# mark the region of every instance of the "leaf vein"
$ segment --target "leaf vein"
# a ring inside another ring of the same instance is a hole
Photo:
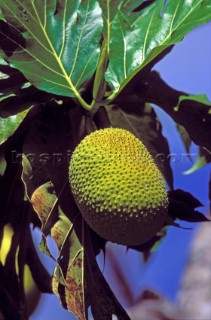
[[[31,35],[37,42],[38,43],[48,52],[51,54],[53,53],[47,48],[46,47],[35,35],[22,20],[11,10],[10,9],[7,5],[5,5],[10,13],[20,22]],[[21,3],[17,0],[17,1],[22,7],[23,8],[24,8]],[[34,20],[34,21],[38,22],[35,20]]]
[[[43,32],[45,37],[49,44],[53,54],[63,74],[67,83],[68,83],[70,87],[76,96],[77,97],[79,98],[80,97],[79,93],[76,89],[66,71],[64,67],[55,50],[52,44],[50,38],[49,40],[48,34],[47,34],[45,29],[43,29]],[[40,19],[37,11],[35,6],[33,5],[35,12],[39,21],[40,21]],[[42,24],[41,25],[42,27]]]
[[[151,27],[152,23],[153,20],[155,15],[155,10],[154,13],[151,18],[149,24],[148,28],[147,29],[146,34],[144,40],[143,49],[142,53],[143,51],[143,56],[142,60],[145,60],[146,54],[146,50],[147,50],[146,48],[147,42],[149,31]]]
[[[84,68],[83,69],[83,70],[76,84],[75,85],[76,89],[78,85],[85,72],[85,71],[89,64],[95,52],[93,52],[87,62]]]
[[[65,76],[51,68],[42,61],[37,58],[37,57],[32,54],[32,52],[23,47],[13,39],[9,37],[9,36],[5,34],[1,31],[0,32],[0,33],[7,37],[10,40],[18,46],[24,50],[22,51],[24,51],[31,57],[36,61],[30,61],[30,63],[36,62],[41,63],[39,64],[43,66],[47,69],[51,71],[51,72],[56,74],[59,75],[59,76],[65,78],[63,77]],[[29,63],[29,61],[25,62],[23,63]],[[16,53],[18,53],[17,50]]]
[[[172,33],[173,28],[173,24],[178,10],[180,3],[180,2],[179,0],[174,14],[172,17],[171,23],[170,26],[170,33]]]
[[[86,22],[87,22],[88,14],[89,7],[90,3],[90,1],[88,1],[87,8],[84,21],[83,25],[81,29],[80,35],[78,40],[76,52],[75,57],[71,71],[69,75],[69,77],[71,77],[74,71],[75,67],[78,57],[79,50],[81,41],[83,34]]]
[[[63,37],[61,49],[59,56],[60,60],[61,59],[64,49],[65,45],[66,33],[66,21],[67,5],[67,0],[65,0],[64,10],[63,19]]]
[[[121,24],[120,22],[120,27],[122,35],[123,45],[123,62],[124,78],[128,77],[127,76],[126,67],[126,55],[127,47],[124,35],[123,29]]]

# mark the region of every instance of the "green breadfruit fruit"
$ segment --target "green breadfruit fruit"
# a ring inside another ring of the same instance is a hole
[[[106,128],[108,129],[98,130],[85,137],[76,148],[71,158],[69,170],[69,176],[72,192],[76,202],[85,220],[92,229],[99,235],[107,240],[120,244],[135,246],[148,241],[161,229],[165,222],[167,214],[168,200],[164,180],[147,149],[140,140],[127,130],[115,128]]]

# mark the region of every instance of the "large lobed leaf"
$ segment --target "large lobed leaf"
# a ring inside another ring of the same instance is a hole
[[[157,1],[125,0],[98,0],[72,1],[50,0],[42,2],[38,1],[2,0],[0,6],[3,13],[0,23],[1,56],[23,73],[29,81],[37,87],[48,92],[68,96],[77,97],[85,108],[90,109],[89,105],[81,98],[80,93],[85,82],[92,77],[96,69],[100,51],[100,37],[102,33],[105,40],[106,52],[105,57],[101,55],[99,65],[106,65],[109,56],[108,68],[105,76],[106,80],[114,92],[108,100],[112,100],[136,74],[167,48],[182,40],[185,35],[195,27],[211,20],[211,4],[209,0],[192,0],[188,1],[182,0],[175,1],[155,0]],[[94,99],[100,96],[94,91]],[[101,78],[97,71],[97,79]],[[102,76],[105,71],[103,67]]]
[[[3,0],[0,4],[2,11],[7,22],[13,27],[10,27],[1,20],[1,26],[0,35],[2,39],[1,49],[5,59],[13,66],[20,70],[30,82],[40,89],[50,92],[66,96],[79,96],[78,92],[84,82],[92,76],[96,68],[100,49],[99,44],[100,34],[102,27],[102,23],[101,10],[96,0],[74,1],[69,0],[61,1],[62,0],[55,1],[51,0],[45,1],[34,0],[26,1],[21,1]],[[13,43],[12,52],[8,50],[9,42]]]
[[[182,0],[169,0],[166,5],[166,0],[157,0],[139,12],[134,12],[135,4],[137,8],[141,1],[122,1],[122,5],[119,9],[112,23],[110,30],[110,57],[108,69],[106,75],[106,79],[112,89],[119,93],[131,78],[166,48],[182,40],[187,33],[197,26],[211,20],[211,2],[208,0],[192,0],[188,1]]]

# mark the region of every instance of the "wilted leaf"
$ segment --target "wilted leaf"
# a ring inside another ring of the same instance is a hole
[[[79,320],[82,320],[86,318],[85,314],[86,312],[84,297],[85,285],[83,282],[84,277],[83,262],[84,258],[83,249],[83,244],[80,243],[74,231],[73,225],[67,217],[63,213],[60,207],[55,207],[58,201],[57,197],[54,191],[54,187],[50,181],[36,189],[31,198],[32,204],[42,223],[42,229],[46,238],[50,234],[58,247],[59,253],[57,260],[58,265],[55,270],[53,280],[53,290],[60,298],[63,306],[73,313]],[[49,228],[45,227],[48,223]]]
[[[61,95],[79,97],[79,91],[86,80],[92,76],[96,68],[100,50],[99,46],[100,34],[102,27],[102,21],[101,12],[97,0],[73,1],[49,1],[47,5],[46,2],[28,1],[5,1],[0,2],[0,7],[10,27],[1,20],[1,47],[2,53],[11,66],[15,67],[22,72],[27,79],[36,87],[45,91]],[[13,42],[13,48],[7,51]],[[17,36],[10,36],[11,33]]]
[[[76,214],[73,224],[69,219],[62,211],[60,206],[57,206],[57,197],[54,192],[52,183],[49,182],[36,189],[32,196],[31,200],[35,210],[38,214],[42,222],[42,229],[46,238],[49,233],[57,245],[59,253],[57,260],[58,265],[55,270],[53,280],[53,290],[59,297],[63,306],[73,313],[79,320],[87,319],[88,306],[90,305],[93,313],[94,319],[104,319],[111,318],[112,314],[119,316],[119,319],[130,319],[114,296],[100,271],[92,251],[91,246],[89,232],[88,228],[82,219],[80,213]],[[51,228],[46,228],[46,224],[51,225]]]
[[[50,229],[52,225],[53,225],[55,221],[51,219],[53,219],[53,211],[55,207],[57,204],[57,199],[52,182],[48,182],[36,189],[32,195],[31,200],[32,205],[40,220],[41,220],[43,233],[47,236],[50,232]],[[47,224],[51,226],[48,228],[46,227]]]
[[[157,0],[140,12],[132,12],[128,10],[124,11],[124,1],[122,1],[122,7],[120,7],[112,23],[110,34],[110,55],[109,64],[106,76],[107,81],[115,92],[121,91],[131,78],[166,48],[182,40],[187,33],[197,26],[211,20],[211,6],[210,1],[196,0],[185,1],[183,0],[169,0],[167,3],[163,0]],[[112,6],[111,1],[109,6]]]
[[[53,281],[53,287],[54,293],[58,295],[61,301],[62,305],[75,314],[75,315],[79,320],[83,320],[87,318],[87,308],[85,300],[86,292],[86,286],[84,274],[84,244],[81,244],[73,228],[73,225],[69,222],[68,226],[68,230],[65,230],[65,223],[62,217],[53,228],[51,233],[58,246],[58,242],[62,242],[61,243],[58,260],[59,267],[55,269]]]

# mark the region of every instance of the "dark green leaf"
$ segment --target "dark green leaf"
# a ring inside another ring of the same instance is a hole
[[[206,104],[198,102],[198,98],[196,99],[183,92],[177,91],[168,86],[160,77],[157,72],[153,71],[149,75],[145,80],[143,87],[142,94],[141,98],[148,102],[154,103],[160,107],[168,114],[169,114],[176,123],[181,125],[185,128],[191,139],[195,144],[200,145],[204,147],[209,150],[211,150],[211,118],[210,107],[206,101]],[[186,96],[187,98],[179,103],[180,96]]]
[[[189,193],[179,189],[179,190],[170,191],[168,192],[169,202],[169,216],[173,218],[173,221],[177,219],[186,221],[191,222],[198,222],[209,221],[203,214],[196,210],[194,209],[196,208],[203,205]]]
[[[166,48],[182,40],[187,33],[197,26],[211,20],[211,4],[209,0],[192,0],[188,1],[182,0],[169,0],[165,7],[165,0],[157,0],[140,12],[125,12],[121,7],[118,11],[114,19],[111,27],[110,50],[110,56],[108,69],[106,75],[106,80],[114,91],[113,97],[117,95],[119,91],[121,91],[131,78]]]
[[[52,95],[37,89],[33,86],[28,86],[30,87],[23,88],[16,93],[15,95],[13,94],[7,96],[3,96],[3,100],[1,101],[0,102],[0,116],[4,118],[6,118],[17,114],[33,106],[52,100]]]
[[[10,66],[3,64],[5,65],[0,65],[0,95],[9,94],[15,94],[25,85],[27,81],[25,77],[16,69],[10,67]],[[1,100],[1,96],[0,98]]]
[[[110,36],[112,22],[117,11],[118,6],[121,1],[122,0],[98,0],[99,3],[102,9],[103,16],[104,26],[103,34],[108,37],[109,40]]]
[[[149,5],[149,2],[152,2],[156,0],[150,0],[152,1],[146,0],[123,0],[121,4],[121,11],[129,16],[132,12],[139,12]]]
[[[28,82],[27,80],[17,69],[13,68],[6,64],[2,64],[0,67],[0,117],[6,118],[10,116],[15,115],[32,106],[33,105],[52,99],[52,95],[37,89]]]
[[[211,103],[208,99],[206,95],[202,94],[197,94],[199,95],[189,95],[188,98],[185,94],[185,96],[180,96],[179,101],[179,105],[182,101],[189,100],[190,100],[198,102],[209,106],[210,108],[210,114],[211,112]]]
[[[165,226],[151,239],[147,242],[138,246],[134,247],[128,247],[130,248],[143,253],[144,259],[146,261],[147,261],[151,254],[151,253],[156,251],[164,239],[166,235],[168,227],[166,226]]]
[[[178,228],[183,228],[174,221],[178,219],[190,222],[202,222],[209,221],[206,216],[201,213],[195,209],[202,206],[201,202],[189,193],[184,191],[180,189],[175,189],[177,190],[168,191],[169,204],[168,217],[167,215],[166,225],[149,241],[139,246],[133,247],[129,247],[140,252],[143,252],[146,261],[149,257],[151,252],[156,251],[159,246],[165,238],[169,226],[180,227]]]
[[[45,91],[61,95],[79,97],[79,91],[84,82],[92,76],[96,68],[100,49],[99,44],[100,34],[102,27],[102,20],[100,7],[96,0],[74,1],[69,0],[61,1],[48,1],[47,5],[45,1],[22,1],[2,0],[0,6],[8,23],[15,28],[12,32],[16,32],[16,37],[12,37],[2,28],[0,33],[4,39],[2,49],[5,57],[10,65],[19,69],[34,86]],[[13,50],[8,53],[7,48],[12,41],[14,43]]]
[[[1,21],[4,17],[0,8],[0,19]]]
[[[175,189],[177,190],[170,191],[169,190],[168,195],[170,199],[172,198],[177,201],[181,201],[185,203],[192,209],[194,209],[203,206],[201,202],[189,193],[185,191],[180,189]]]

